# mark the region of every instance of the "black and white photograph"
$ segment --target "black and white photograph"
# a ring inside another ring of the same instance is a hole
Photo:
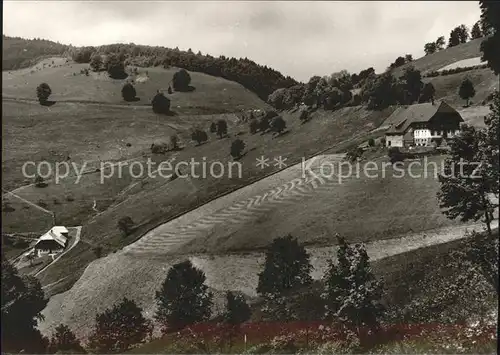
[[[497,354],[499,293],[500,1],[293,1],[3,0],[2,83],[1,353],[11,354]]]

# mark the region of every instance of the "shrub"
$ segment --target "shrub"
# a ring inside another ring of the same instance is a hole
[[[37,97],[40,103],[44,103],[47,102],[48,99],[52,92],[51,89],[47,83],[42,83],[37,87],[36,91]]]
[[[152,101],[152,107],[154,112],[160,114],[168,114],[170,111],[170,105],[171,103],[169,99],[162,93],[158,91],[158,92],[154,97]]]
[[[368,146],[373,147],[375,146],[375,140],[372,138],[371,137],[368,141]]]
[[[97,258],[101,258],[103,250],[102,246],[98,246],[100,245],[93,247],[92,250],[96,257]]]
[[[189,85],[191,81],[191,78],[189,74],[185,69],[181,69],[174,74],[172,81],[173,87],[175,91],[186,91],[189,89]]]
[[[216,133],[217,131],[217,124],[213,122],[212,122],[210,126],[210,132],[212,133]]]
[[[207,141],[208,140],[208,136],[206,132],[200,129],[196,129],[192,132],[191,136],[192,140],[197,142],[198,146],[199,145],[202,143]]]
[[[231,156],[235,159],[239,159],[240,158],[245,147],[245,143],[240,139],[236,139],[234,142],[233,140],[230,151]]]
[[[44,180],[40,175],[36,175],[35,180],[35,187],[42,188],[47,186],[47,184]]]
[[[300,121],[304,122],[303,123],[307,122],[310,118],[310,114],[308,110],[306,109],[302,109],[299,116]]]
[[[55,328],[55,332],[51,338],[49,346],[49,353],[57,353],[64,352],[72,354],[82,354],[86,352],[81,345],[79,341],[69,327],[61,323],[59,326]]]
[[[179,150],[179,137],[176,135],[171,135],[169,138],[169,148],[174,151]]]
[[[151,146],[151,153],[154,154],[163,154],[167,152],[168,150],[168,148],[166,144],[157,144],[153,143]]]
[[[363,149],[362,149],[359,147],[354,147],[348,151],[346,155],[346,159],[351,162],[354,162],[361,158],[363,154]]]
[[[254,118],[250,120],[249,125],[249,130],[251,134],[254,134],[258,131],[259,127],[259,122],[257,121],[258,120]]]
[[[271,130],[275,133],[280,134],[286,129],[286,123],[284,119],[280,116],[277,116],[273,118],[270,125]]]
[[[227,135],[228,128],[227,123],[225,120],[221,119],[222,120],[217,121],[217,133],[219,137],[220,138],[221,138],[226,135]]]
[[[90,338],[89,343],[89,347],[98,353],[123,353],[134,345],[144,342],[147,337],[151,335],[152,329],[152,323],[142,315],[142,309],[133,301],[123,298],[123,300],[118,304],[96,316],[96,324],[95,329]]]
[[[397,162],[401,162],[404,161],[404,155],[398,147],[390,147],[388,151],[388,156],[390,160],[391,163],[394,164]]]
[[[131,83],[126,83],[123,87],[121,92],[122,96],[125,101],[133,101],[136,97],[136,91],[134,87]]]
[[[134,223],[130,216],[125,216],[120,219],[117,224],[118,228],[122,233],[124,236],[128,236],[134,229]]]

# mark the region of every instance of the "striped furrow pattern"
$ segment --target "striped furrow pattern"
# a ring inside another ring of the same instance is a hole
[[[170,254],[183,245],[195,238],[204,237],[211,233],[217,226],[232,227],[245,224],[257,219],[265,213],[284,206],[293,204],[313,196],[317,193],[328,189],[333,185],[338,184],[338,179],[336,175],[319,176],[313,165],[312,169],[318,176],[312,175],[294,178],[286,183],[262,194],[234,203],[228,207],[200,217],[186,225],[176,225],[171,221],[166,223],[172,224],[171,228],[163,228],[162,232],[151,231],[139,240],[125,248],[124,252],[129,255],[139,257],[152,257]],[[344,158],[343,154],[325,156],[329,163],[338,163]]]

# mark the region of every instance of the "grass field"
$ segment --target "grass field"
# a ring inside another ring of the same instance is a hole
[[[500,88],[499,77],[495,76],[491,70],[487,68],[483,68],[444,76],[440,76],[429,78],[422,78],[424,83],[430,82],[434,86],[436,91],[435,95],[436,99],[443,99],[457,109],[461,109],[465,104],[465,100],[461,99],[458,93],[459,88],[463,80],[467,78],[472,81],[476,94],[471,100],[471,105],[482,105],[482,102],[492,93]]]
[[[482,61],[481,62],[481,57],[475,57],[473,58],[461,60],[443,67],[438,70],[439,71],[450,70],[458,68],[465,68],[477,66],[482,65],[487,63]]]
[[[127,78],[122,80],[110,79],[106,72],[90,72],[89,76],[79,73],[83,69],[89,68],[89,64],[78,64],[70,62],[44,68],[38,64],[36,69],[25,69],[17,71],[2,72],[3,97],[11,97],[29,99],[36,99],[36,88],[40,83],[45,82],[52,88],[52,94],[49,99],[58,102],[68,101],[73,102],[94,102],[124,105],[144,106],[149,105],[157,90],[164,91],[166,95],[172,78],[177,68],[164,69],[159,67],[151,68],[138,68],[138,75],[131,75]],[[229,112],[236,112],[246,109],[266,108],[267,106],[253,93],[234,82],[200,73],[191,72],[191,85],[195,87],[194,92],[183,93],[175,92],[168,96],[171,100],[171,110],[179,114],[207,114]],[[128,103],[124,101],[121,95],[121,90],[124,83],[133,79],[139,101]],[[42,63],[47,63],[51,60],[46,60]]]
[[[417,59],[393,70],[393,74],[398,77],[402,75],[406,67],[412,66],[423,73],[430,71],[436,71],[446,66],[462,60],[474,58],[481,56],[480,47],[483,38],[472,40],[464,44],[461,44]]]

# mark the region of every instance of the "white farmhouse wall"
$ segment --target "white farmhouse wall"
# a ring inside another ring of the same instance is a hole
[[[386,138],[386,146],[389,147],[403,147],[403,135],[387,135]]]

